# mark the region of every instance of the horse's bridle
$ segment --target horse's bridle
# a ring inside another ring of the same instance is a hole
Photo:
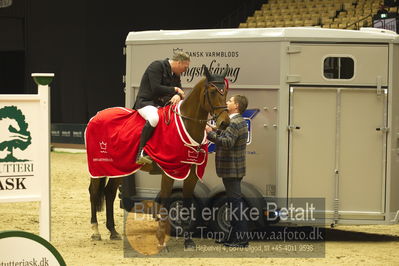
[[[222,95],[227,92],[226,83],[227,82],[223,81],[223,88],[220,87],[222,86],[217,86],[218,84],[222,82],[209,82],[206,84],[205,99],[208,103],[211,108],[211,113],[210,111],[211,118],[207,119],[197,119],[186,116],[179,113],[174,110],[171,110],[175,113],[181,117],[189,120],[196,121],[201,123],[205,123],[212,120],[216,121],[223,112],[224,111],[219,112],[219,114],[215,114],[215,110],[222,109],[227,112],[227,105],[219,106],[214,106],[212,105],[209,93],[209,88],[208,84],[212,85],[211,86],[216,88],[218,92]],[[216,83],[217,85],[214,84]]]
[[[209,89],[208,91],[209,86],[206,86],[206,90],[205,97],[207,99],[208,103],[211,108],[211,113],[210,111],[211,117],[210,121],[211,120],[217,121],[218,117],[224,112],[222,111],[218,113],[220,114],[216,115],[215,113],[215,110],[222,109],[225,111],[227,111],[227,105],[219,106],[213,106],[211,102],[209,94]],[[209,82],[209,84],[213,87],[215,87],[220,94],[223,95],[228,92],[227,91],[225,81],[223,81],[223,88],[220,86],[215,85],[213,82]],[[219,83],[221,82],[216,82]]]

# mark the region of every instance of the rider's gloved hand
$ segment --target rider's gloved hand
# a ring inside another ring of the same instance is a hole
[[[175,87],[175,92],[177,92],[177,93],[182,95],[183,96],[184,96],[184,92],[181,88],[177,87]]]
[[[173,96],[170,101],[172,105],[177,104],[181,99],[181,97],[177,94]]]

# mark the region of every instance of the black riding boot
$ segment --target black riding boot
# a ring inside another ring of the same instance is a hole
[[[148,164],[152,163],[152,161],[150,157],[145,153],[143,149],[146,143],[151,137],[155,128],[156,127],[152,127],[148,120],[143,128],[140,139],[140,144],[137,155],[136,159],[136,163],[139,164],[143,164],[148,163]]]

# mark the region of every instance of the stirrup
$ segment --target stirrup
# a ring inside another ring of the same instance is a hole
[[[151,157],[146,154],[144,154],[144,150],[142,149],[139,153],[137,158],[136,159],[136,164],[151,164],[152,162]]]

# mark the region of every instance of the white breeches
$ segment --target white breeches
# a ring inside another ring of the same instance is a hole
[[[158,113],[158,109],[156,107],[149,105],[147,106],[146,106],[137,110],[142,117],[149,122],[152,127],[156,127],[158,123],[159,119]]]

